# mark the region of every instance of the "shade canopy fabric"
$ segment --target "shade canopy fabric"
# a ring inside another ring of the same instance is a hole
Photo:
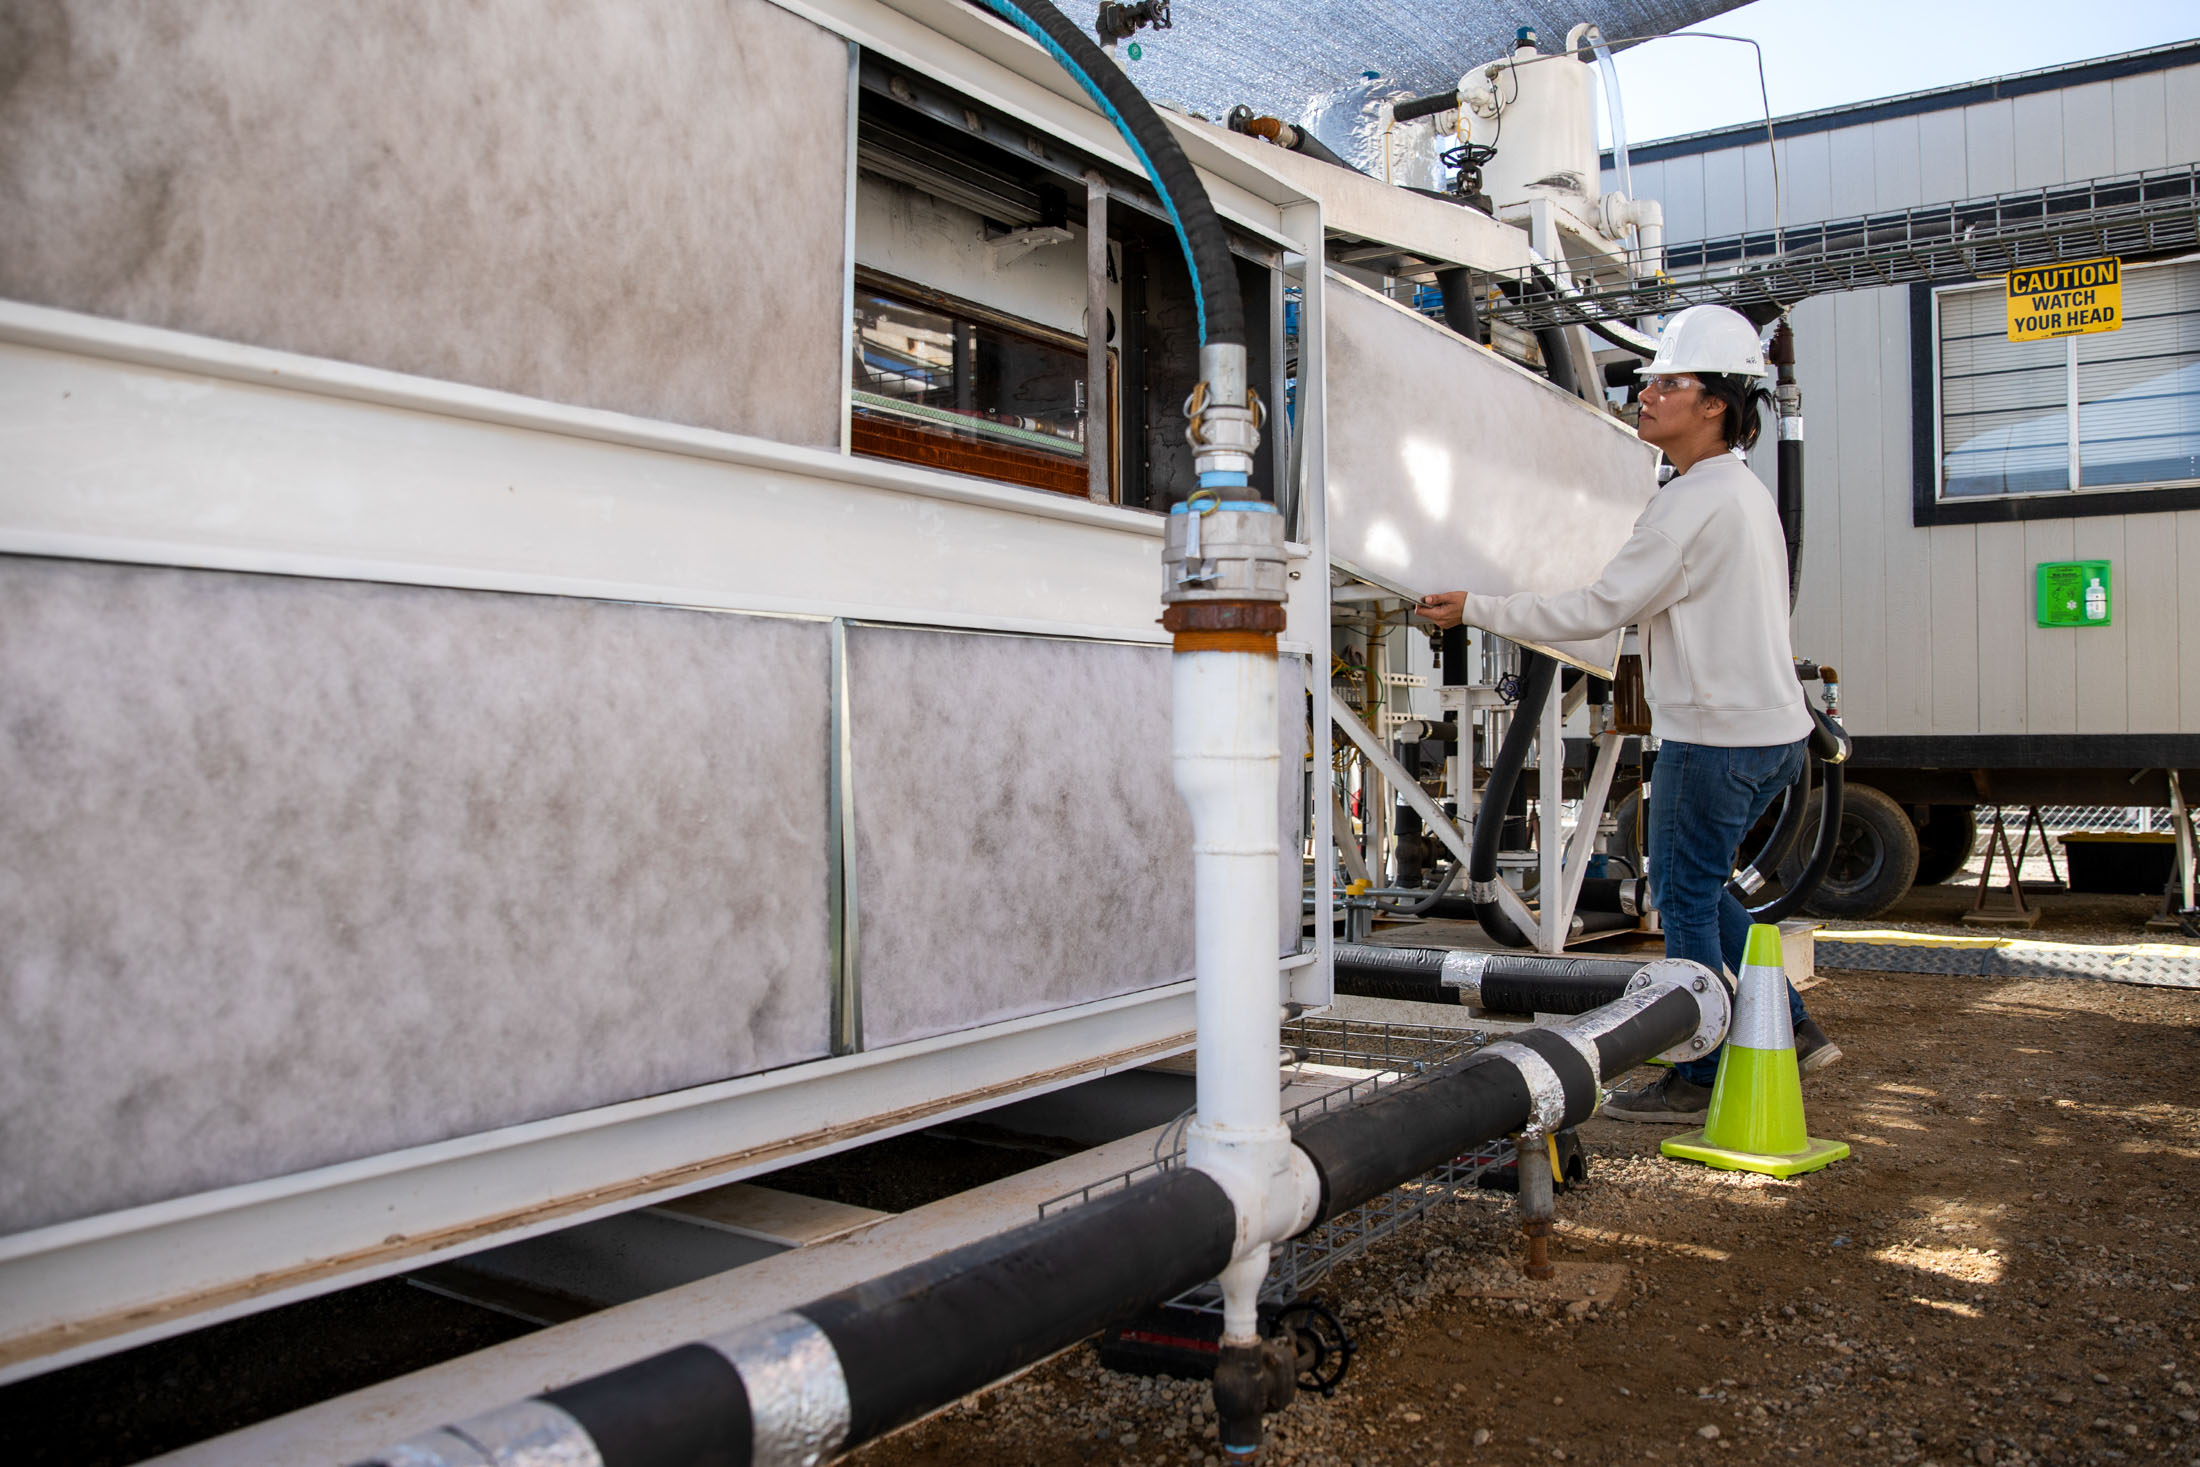
[[[1137,60],[1118,50],[1128,75],[1155,101],[1217,117],[1238,102],[1294,121],[1311,99],[1371,70],[1419,95],[1438,91],[1471,66],[1510,54],[1518,27],[1533,26],[1546,50],[1557,49],[1573,24],[1592,20],[1610,40],[1667,33],[1735,8],[1734,0],[1615,0],[1558,8],[1539,3],[1492,3],[1488,0],[1173,0],[1171,30],[1141,32]]]

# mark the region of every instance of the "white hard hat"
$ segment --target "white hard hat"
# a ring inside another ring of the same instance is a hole
[[[1756,328],[1739,313],[1727,307],[1707,304],[1690,307],[1672,317],[1663,330],[1654,360],[1638,369],[1638,375],[1716,373],[1761,378],[1769,373]]]

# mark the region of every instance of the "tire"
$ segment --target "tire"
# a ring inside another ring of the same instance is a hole
[[[1901,805],[1870,786],[1850,784],[1846,786],[1839,841],[1828,874],[1804,906],[1807,913],[1827,918],[1864,919],[1878,916],[1895,904],[1911,888],[1920,862],[1919,834]],[[1822,795],[1814,789],[1795,851],[1780,866],[1782,881],[1796,880],[1808,858],[1818,824]]]
[[[1964,805],[1931,805],[1927,820],[1918,827],[1920,854],[1913,886],[1941,885],[1962,870],[1974,852],[1977,844],[1976,807]]]
[[[1608,852],[1625,858],[1637,876],[1641,873],[1648,831],[1641,825],[1642,793],[1639,788],[1629,792],[1613,809],[1614,832],[1608,841]]]

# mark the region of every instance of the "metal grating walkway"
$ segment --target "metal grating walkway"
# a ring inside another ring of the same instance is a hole
[[[1531,288],[1487,302],[1487,315],[1523,328],[1572,325],[1587,319],[1630,321],[1700,303],[1783,308],[1813,295],[1906,284],[1968,281],[2044,264],[2099,256],[2152,257],[2200,246],[2200,163],[2133,174],[1672,246],[1666,250],[1666,278],[1577,292],[1561,299]]]

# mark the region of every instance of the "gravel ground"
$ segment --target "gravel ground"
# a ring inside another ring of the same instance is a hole
[[[1830,971],[1809,1000],[1849,1057],[1807,1084],[1813,1134],[1849,1139],[1854,1159],[1792,1182],[1704,1170],[1657,1155],[1662,1129],[1595,1120],[1584,1128],[1595,1160],[1590,1183],[1561,1197],[1556,1258],[1625,1268],[1626,1292],[1611,1308],[1577,1310],[1483,1297],[1511,1286],[1518,1245],[1505,1199],[1493,1195],[1456,1202],[1333,1276],[1320,1292],[1343,1312],[1361,1348],[1351,1376],[1333,1400],[1304,1395],[1272,1424],[1268,1461],[1310,1464],[1783,1462],[1814,1458],[1886,1464],[2200,1462],[2200,1353],[2195,1352],[2195,1158],[2200,1158],[2200,993],[2073,981],[1996,982]],[[963,1463],[1217,1463],[1204,1387],[1111,1374],[1083,1347],[854,1458],[868,1467]]]

